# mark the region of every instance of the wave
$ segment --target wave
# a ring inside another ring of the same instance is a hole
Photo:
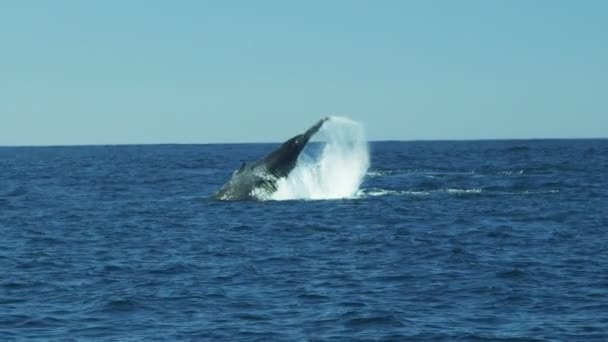
[[[482,193],[482,189],[475,188],[471,189],[465,189],[447,188],[449,189],[425,190],[427,191],[417,190],[401,190],[379,189],[365,189],[358,192],[358,197],[369,197],[367,196],[375,197],[388,195],[397,196],[425,196],[440,193],[445,193],[453,195],[466,194],[477,194]]]
[[[490,176],[503,176],[533,175],[533,173],[520,169],[508,169],[504,170],[498,169],[484,169],[462,170],[440,169],[432,169],[419,168],[415,169],[393,169],[389,170],[381,169],[372,169],[368,171],[367,175],[371,177],[396,176],[408,175],[415,176],[428,176],[432,177],[437,176],[462,176],[467,175]]]
[[[364,129],[361,124],[348,118],[334,116],[327,121],[315,136],[315,140],[321,140],[309,144],[298,160],[297,165],[287,178],[279,179],[276,191],[269,197],[273,200],[312,199],[312,200],[327,199],[355,198],[369,167],[369,151]]]
[[[462,195],[484,195],[495,196],[526,195],[547,195],[559,193],[560,189],[536,190],[506,191],[496,191],[477,188],[451,188],[428,190],[402,190],[386,189],[372,188],[370,189],[362,189],[357,194],[358,198],[389,196],[404,196],[408,197],[427,196],[444,194],[457,196]]]
[[[450,189],[445,189],[445,193],[446,192],[449,194],[477,194],[482,192],[482,189],[477,188],[469,189],[462,189],[448,188]]]
[[[428,191],[413,191],[399,190],[377,189],[367,189],[358,191],[357,197],[361,198],[368,197],[376,197],[389,195],[390,196],[423,196],[432,194]]]

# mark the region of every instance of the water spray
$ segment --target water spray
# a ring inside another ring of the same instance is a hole
[[[320,142],[313,142],[298,159],[298,164],[288,177],[280,180],[277,185],[277,191],[272,194],[270,199],[275,200],[306,199],[316,200],[324,199],[354,198],[357,193],[369,166],[369,155],[368,146],[363,126],[359,123],[348,118],[332,116],[315,135],[315,139]],[[314,147],[321,147],[314,154]]]

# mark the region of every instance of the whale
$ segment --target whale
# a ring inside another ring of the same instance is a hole
[[[287,177],[295,167],[299,156],[313,135],[318,132],[329,117],[325,117],[317,122],[311,127],[303,133],[295,136],[284,142],[277,148],[264,157],[254,162],[245,162],[241,164],[240,168],[233,172],[231,178],[212,196],[216,199],[221,200],[255,200],[260,198],[260,196],[268,197],[277,191],[277,185],[279,180]]]

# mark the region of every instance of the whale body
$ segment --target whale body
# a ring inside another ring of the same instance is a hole
[[[297,160],[300,154],[313,135],[318,131],[329,118],[326,117],[320,120],[305,132],[294,137],[286,141],[279,147],[266,156],[252,163],[243,163],[239,169],[235,171],[229,181],[224,184],[213,197],[220,200],[243,200],[258,199],[260,195],[269,196],[277,190],[277,181],[288,176],[291,171],[295,168]]]

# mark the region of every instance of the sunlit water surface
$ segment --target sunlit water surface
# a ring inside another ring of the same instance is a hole
[[[255,160],[277,146],[264,144],[0,148],[0,340],[129,340],[138,341],[223,340],[227,341],[370,340],[473,340],[477,341],[522,340],[606,341],[608,330],[608,140],[557,140],[553,141],[398,142],[370,143],[371,161],[357,195],[347,199],[244,202],[224,202],[208,199],[244,160]]]

